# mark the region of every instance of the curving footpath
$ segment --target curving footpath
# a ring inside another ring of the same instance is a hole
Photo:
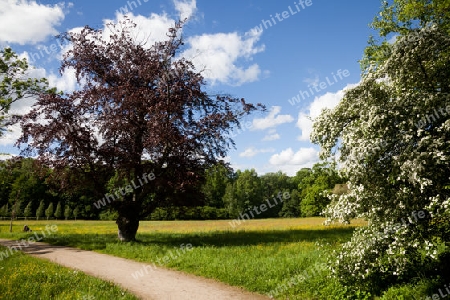
[[[149,269],[147,264],[99,253],[61,246],[55,246],[39,242],[37,242],[26,247],[22,247],[21,251],[38,258],[42,258],[67,267],[79,270],[85,273],[114,283],[129,291],[142,299],[165,300],[191,299],[200,300],[229,300],[233,299],[252,300],[267,300],[269,297],[252,293],[212,280],[180,272],[157,267]],[[17,241],[0,239],[0,244],[7,247],[18,246]],[[131,275],[135,272],[147,268],[148,272],[136,278]]]

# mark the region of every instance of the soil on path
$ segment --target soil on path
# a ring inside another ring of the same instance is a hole
[[[85,273],[114,283],[129,291],[142,299],[167,300],[193,299],[198,300],[223,300],[227,299],[260,300],[265,300],[269,299],[268,297],[252,293],[208,279],[180,272],[157,267],[156,268],[147,264],[95,252],[60,246],[55,246],[39,242],[37,242],[25,248],[22,245],[22,251],[28,254],[39,258],[43,258],[67,267],[79,270]],[[0,244],[7,247],[17,245],[17,241],[0,239]],[[136,271],[141,271],[142,276],[132,276]]]

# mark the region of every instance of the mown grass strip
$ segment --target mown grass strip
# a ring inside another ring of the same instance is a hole
[[[32,257],[21,252],[15,252],[14,254],[2,260],[0,264],[0,299],[8,300],[27,299],[33,300],[40,299],[97,300],[101,299],[108,300],[112,299],[135,300],[138,298],[111,283],[89,276],[81,272],[66,268],[44,260]],[[0,246],[0,251],[7,251],[6,247]]]

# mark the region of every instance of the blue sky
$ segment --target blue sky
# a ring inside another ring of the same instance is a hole
[[[333,108],[342,97],[344,89],[356,85],[360,80],[360,70],[358,60],[362,57],[369,35],[374,33],[368,26],[380,9],[380,2],[376,0],[367,1],[355,0],[336,1],[328,0],[294,0],[272,1],[238,0],[219,1],[211,0],[178,0],[90,1],[80,0],[72,2],[0,0],[0,47],[10,46],[22,56],[31,59],[34,67],[33,75],[47,77],[52,84],[65,91],[71,91],[75,87],[73,74],[68,73],[61,77],[58,73],[60,58],[68,46],[58,44],[54,36],[60,32],[76,30],[86,25],[96,28],[104,28],[105,22],[118,20],[126,13],[137,22],[139,31],[154,40],[164,37],[167,27],[181,17],[190,17],[182,31],[186,42],[181,55],[191,58],[198,69],[203,69],[208,84],[205,88],[209,91],[227,93],[254,103],[260,102],[266,105],[268,112],[255,114],[243,120],[243,128],[235,133],[236,149],[231,149],[227,158],[235,168],[246,169],[254,168],[259,174],[281,170],[291,176],[302,167],[309,167],[318,161],[318,147],[309,141],[311,126],[310,118],[316,117],[324,107]],[[19,153],[11,146],[20,134],[18,127],[12,127],[10,133],[0,140],[0,152]],[[13,112],[23,113],[30,109],[33,99],[14,104]]]

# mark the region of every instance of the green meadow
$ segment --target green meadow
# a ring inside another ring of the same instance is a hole
[[[349,240],[355,227],[365,225],[361,220],[348,225],[323,226],[323,218],[301,218],[299,219],[272,219],[247,221],[233,228],[229,220],[211,221],[144,221],[140,223],[136,242],[122,243],[117,241],[116,224],[112,221],[14,221],[13,233],[9,233],[9,222],[0,220],[0,238],[18,239],[32,236],[32,234],[21,232],[24,224],[28,225],[34,232],[44,230],[46,225],[57,225],[58,231],[54,234],[47,236],[43,241],[56,245],[65,245],[112,255],[147,263],[153,266],[161,266],[214,279],[255,292],[272,296],[277,299],[372,299],[373,297],[357,291],[357,296],[348,297],[349,291],[331,276],[327,260],[342,243]],[[381,299],[414,299],[424,293],[423,288],[416,286],[403,286],[390,289]],[[8,258],[6,269],[0,273],[21,273],[34,260],[25,255],[14,254],[14,260]],[[96,293],[102,294],[104,287],[100,284],[90,284],[90,293],[97,299]],[[144,276],[136,270],[124,270],[124,276]],[[9,282],[5,287],[2,279],[2,289],[12,289]],[[77,278],[67,279],[75,286]],[[14,284],[14,289],[21,289],[21,284]],[[56,268],[49,264],[41,268]]]

